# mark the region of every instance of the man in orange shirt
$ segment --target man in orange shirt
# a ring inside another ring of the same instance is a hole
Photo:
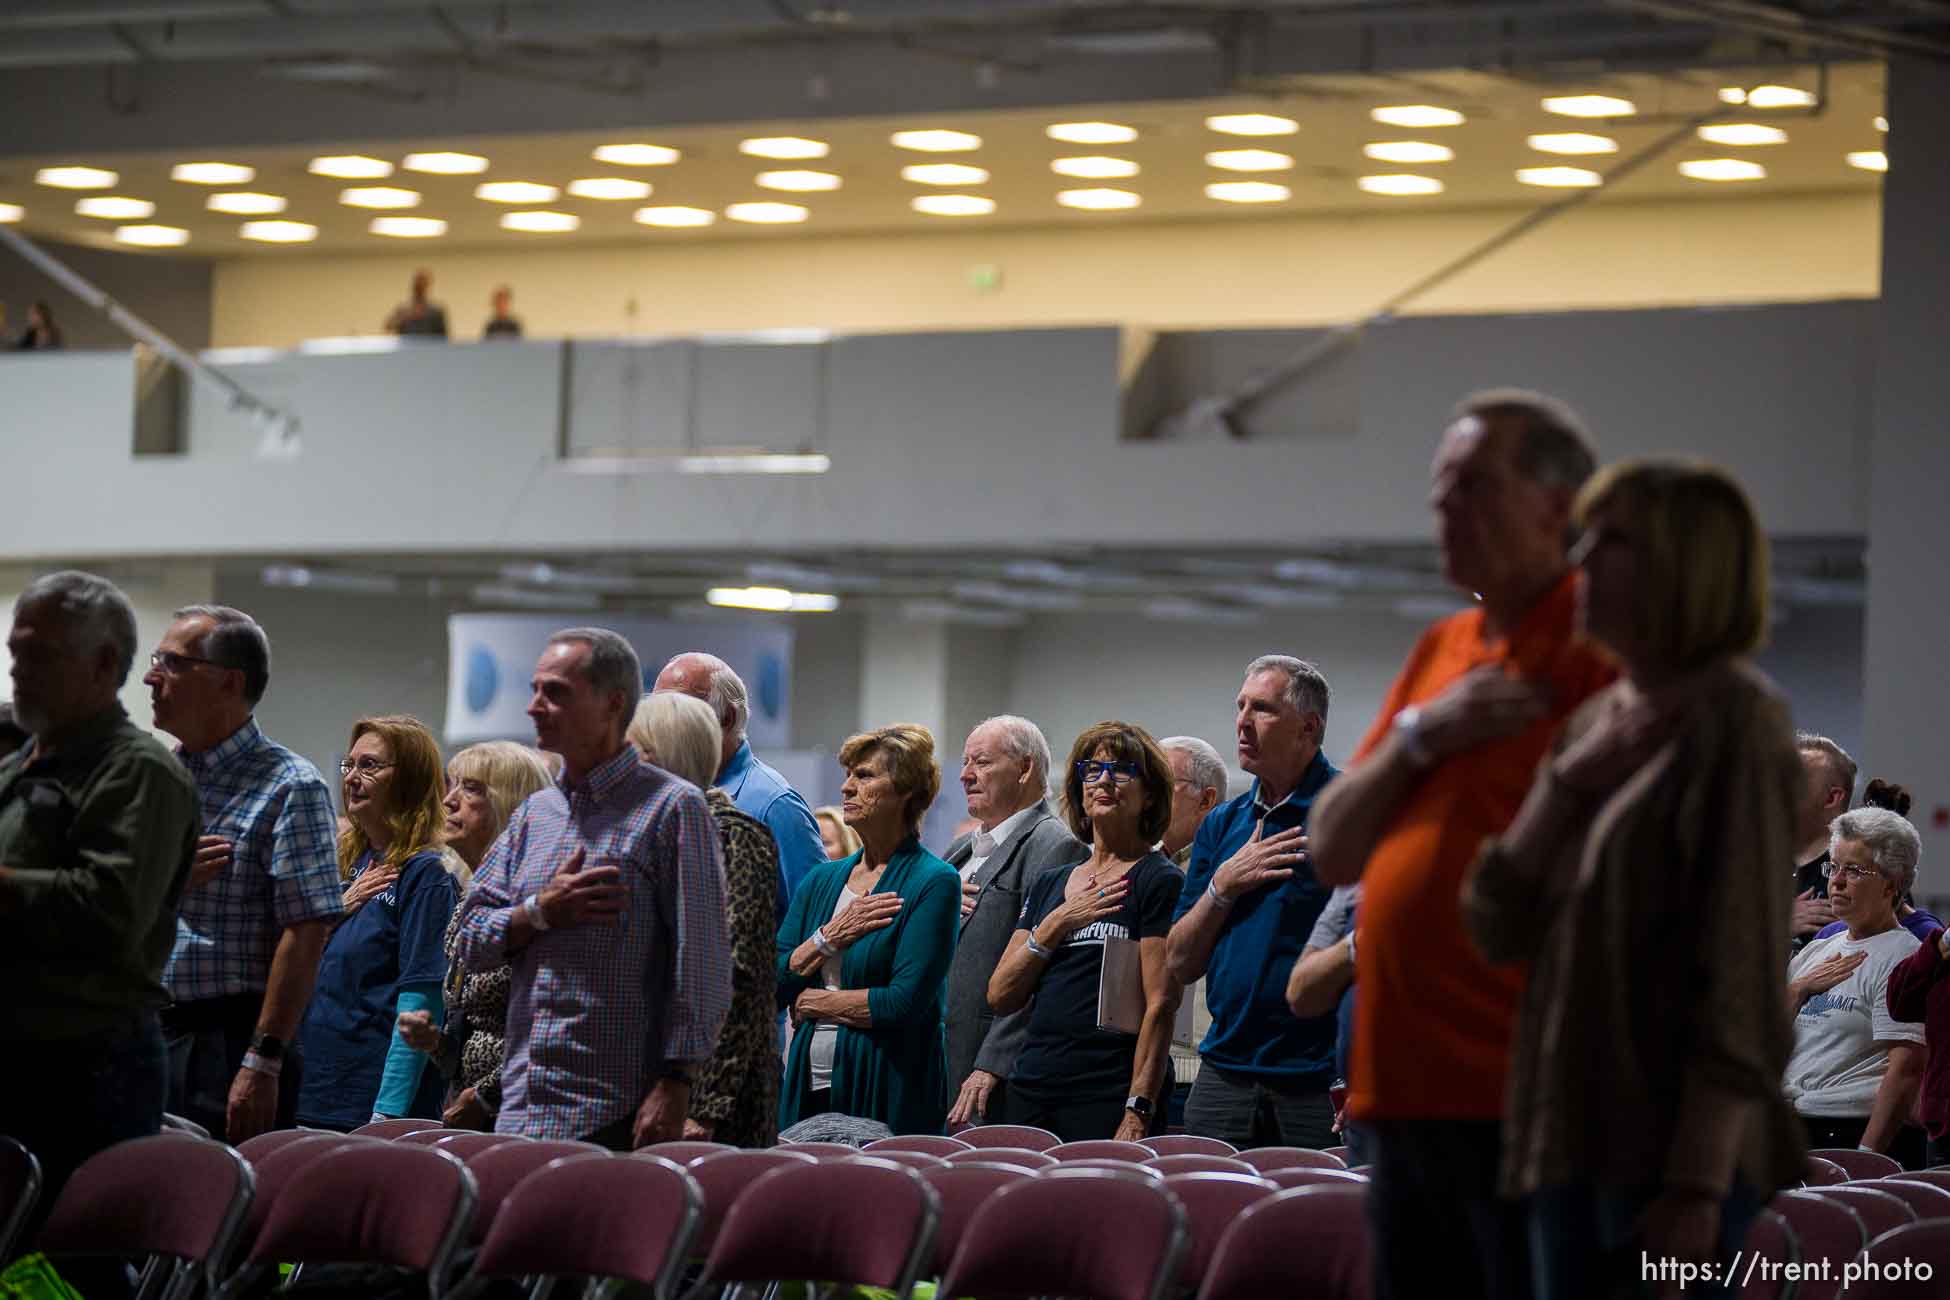
[[[1496,1196],[1505,1072],[1523,978],[1521,968],[1490,966],[1466,939],[1457,895],[1482,840],[1509,825],[1565,718],[1616,675],[1609,661],[1579,630],[1577,579],[1566,558],[1573,497],[1596,465],[1591,443],[1576,415],[1553,398],[1500,389],[1466,398],[1443,436],[1433,464],[1431,498],[1446,578],[1481,603],[1428,628],[1410,655],[1345,775],[1325,790],[1314,810],[1311,847],[1317,876],[1328,885],[1364,882],[1356,946],[1357,1012],[1348,1110],[1372,1137],[1374,1275],[1377,1300],[1432,1294],[1502,1300],[1530,1293],[1521,1219]]]

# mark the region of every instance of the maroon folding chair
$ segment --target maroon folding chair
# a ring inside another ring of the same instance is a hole
[[[1164,1176],[1162,1171],[1146,1163],[1133,1163],[1118,1159],[1089,1158],[1066,1160],[1036,1172],[1039,1176],[1053,1174],[1061,1170],[1082,1169],[1131,1173],[1141,1178],[1161,1182]]]
[[[1190,1242],[1180,1269],[1179,1284],[1186,1289],[1196,1288],[1208,1270],[1222,1235],[1245,1209],[1280,1190],[1276,1184],[1252,1174],[1201,1171],[1170,1174],[1165,1180],[1165,1188],[1177,1198],[1185,1212]]]
[[[1864,1180],[1851,1185],[1884,1190],[1900,1197],[1916,1211],[1919,1219],[1950,1218],[1950,1190],[1930,1182],[1889,1178]]]
[[[1069,1163],[1080,1160],[1110,1160],[1141,1163],[1155,1155],[1151,1149],[1135,1142],[1127,1142],[1110,1139],[1069,1141],[1051,1149],[1049,1153],[1062,1163]]]
[[[632,1154],[658,1156],[675,1162],[680,1165],[688,1165],[707,1156],[740,1149],[729,1144],[711,1141],[691,1140],[672,1140],[641,1148]]]
[[[1179,1153],[1155,1156],[1143,1162],[1144,1166],[1156,1169],[1166,1175],[1196,1172],[1217,1172],[1256,1175],[1257,1171],[1250,1165],[1233,1157],[1200,1153]]]
[[[1810,1150],[1809,1156],[1826,1160],[1841,1167],[1851,1181],[1886,1177],[1902,1172],[1902,1165],[1892,1157],[1875,1152],[1841,1148],[1823,1148]]]
[[[1940,1167],[1921,1171],[1910,1171],[1889,1175],[1889,1178],[1900,1181],[1913,1181],[1924,1182],[1950,1190],[1950,1167]]]
[[[411,1145],[435,1146],[451,1137],[477,1132],[476,1130],[454,1129],[442,1126],[428,1129],[419,1129],[400,1134],[391,1140]]]
[[[1293,1147],[1262,1147],[1239,1151],[1235,1156],[1262,1174],[1280,1169],[1301,1168],[1318,1168],[1343,1169],[1347,1167],[1340,1157],[1327,1151]]]
[[[158,1295],[184,1298],[199,1289],[214,1290],[231,1246],[244,1225],[255,1183],[249,1162],[234,1149],[222,1143],[171,1136],[153,1136],[118,1143],[88,1159],[65,1184],[36,1240],[37,1249],[50,1256],[107,1255],[144,1258],[157,1266],[145,1269],[145,1280],[160,1279]]]
[[[698,1286],[800,1281],[890,1289],[897,1300],[906,1300],[929,1254],[939,1215],[939,1198],[918,1172],[890,1161],[864,1157],[776,1169],[753,1181],[737,1199],[716,1232]]]
[[[287,1182],[240,1269],[225,1286],[221,1300],[251,1294],[280,1263],[311,1264],[340,1263],[381,1265],[424,1275],[430,1300],[441,1300],[448,1293],[451,1267],[475,1208],[475,1180],[461,1161],[437,1149],[389,1142],[354,1141],[307,1164]]]
[[[1874,1239],[1854,1261],[1866,1280],[1851,1282],[1846,1294],[1849,1300],[1943,1300],[1946,1277],[1950,1279],[1950,1218],[1931,1218],[1895,1229]]]
[[[1286,1300],[1365,1300],[1369,1293],[1369,1243],[1365,1207],[1366,1187],[1354,1185],[1296,1187],[1265,1198],[1246,1208],[1221,1238],[1198,1292],[1198,1300],[1261,1300],[1274,1295]]]
[[[498,1144],[464,1157],[464,1162],[474,1181],[476,1201],[467,1234],[467,1243],[477,1245],[484,1240],[507,1196],[525,1177],[555,1160],[588,1154],[611,1154],[603,1148],[587,1143],[558,1140],[535,1140]]]
[[[1367,1176],[1350,1170],[1302,1167],[1277,1169],[1262,1172],[1260,1176],[1273,1182],[1282,1189],[1327,1185],[1364,1184],[1368,1181]]]
[[[738,1197],[757,1179],[779,1168],[818,1164],[817,1158],[809,1154],[775,1148],[764,1150],[736,1150],[705,1157],[689,1165],[689,1171],[699,1184],[703,1195],[703,1217],[691,1247],[694,1253],[708,1253],[715,1241],[719,1229]]]
[[[1864,1246],[1882,1233],[1918,1220],[1923,1216],[1911,1205],[1900,1197],[1880,1188],[1850,1183],[1805,1190],[1803,1194],[1815,1196],[1850,1207],[1861,1220],[1864,1232],[1862,1241],[1841,1260],[1845,1262]],[[1784,1213],[1793,1225],[1793,1217]]]
[[[1130,1165],[1122,1169],[1065,1166],[998,1189],[977,1209],[936,1292],[938,1296],[1027,1297],[1053,1295],[1094,1297],[1098,1300],[1160,1300],[1173,1285],[1188,1239],[1184,1210],[1159,1180],[1147,1180]]]
[[[774,1150],[795,1152],[819,1159],[848,1158],[860,1154],[861,1148],[844,1143],[819,1141],[781,1144],[769,1149]]]
[[[353,1136],[373,1137],[392,1140],[410,1133],[445,1127],[440,1121],[422,1118],[394,1118],[370,1122],[352,1131]]]
[[[459,1132],[446,1135],[435,1144],[441,1150],[460,1159],[465,1163],[481,1152],[505,1145],[522,1143],[528,1140],[516,1135],[478,1132]]]
[[[21,1143],[10,1137],[0,1136],[0,1265],[10,1259],[14,1241],[31,1215],[38,1201],[43,1181],[38,1159]]]
[[[259,1134],[236,1145],[236,1149],[254,1166],[274,1152],[292,1143],[319,1136],[318,1131],[303,1129],[282,1129]]]
[[[1054,1133],[1040,1127],[1008,1124],[990,1124],[961,1129],[952,1136],[976,1148],[991,1148],[1002,1147],[1046,1152],[1062,1144],[1062,1139]]]
[[[1750,1260],[1765,1260],[1771,1264],[1800,1265],[1805,1261],[1797,1234],[1782,1215],[1771,1209],[1762,1208],[1750,1226],[1743,1244],[1743,1254]],[[1741,1300],[1786,1300],[1797,1293],[1797,1283],[1787,1278],[1784,1272],[1775,1269],[1769,1276],[1748,1269],[1739,1294]]]
[[[919,1152],[945,1158],[950,1155],[973,1149],[971,1144],[958,1138],[929,1134],[894,1135],[867,1143],[861,1150],[878,1155],[900,1151]]]
[[[1190,1134],[1167,1134],[1141,1139],[1140,1143],[1158,1156],[1192,1154],[1230,1157],[1236,1155],[1237,1149],[1220,1139]]]
[[[702,1191],[681,1165],[666,1158],[642,1155],[620,1160],[593,1153],[560,1158],[525,1177],[507,1196],[477,1256],[463,1293],[497,1279],[534,1278],[533,1296],[545,1295],[550,1281],[562,1278],[621,1280],[650,1288],[656,1300],[667,1298],[687,1260],[689,1246],[702,1215]]]
[[[378,1139],[361,1139],[342,1134],[302,1130],[300,1140],[279,1143],[261,1157],[251,1157],[255,1181],[255,1191],[247,1216],[242,1242],[248,1244],[259,1234],[287,1184],[305,1167],[328,1154],[348,1146]]]
[[[918,1151],[902,1150],[881,1150],[869,1153],[862,1151],[862,1155],[868,1158],[886,1160],[919,1170],[948,1167],[946,1157]]]
[[[1350,1148],[1346,1146],[1335,1146],[1322,1149],[1325,1154],[1333,1155],[1345,1164],[1349,1158]]]
[[[1835,1192],[1853,1192],[1858,1189],[1839,1187],[1818,1190],[1790,1190],[1777,1193],[1768,1207],[1783,1219],[1799,1243],[1804,1264],[1828,1261],[1827,1277],[1813,1276],[1801,1278],[1795,1292],[1797,1300],[1833,1300],[1840,1295],[1844,1267],[1875,1234],[1869,1231],[1855,1198],[1830,1195]],[[1908,1208],[1891,1196],[1870,1191],[1869,1213],[1888,1214],[1892,1206],[1907,1216]],[[1772,1262],[1771,1256],[1755,1256]]]
[[[939,1219],[926,1275],[938,1278],[945,1272],[977,1211],[994,1192],[1031,1176],[1030,1171],[1014,1165],[976,1162],[954,1163],[944,1160],[939,1168],[920,1171],[921,1175],[939,1198]]]
[[[1027,1148],[995,1147],[991,1148],[977,1148],[967,1152],[956,1153],[945,1158],[949,1164],[974,1163],[1007,1163],[1032,1172],[1036,1170],[1053,1166],[1060,1162],[1046,1152]]]
[[[1811,1155],[1805,1162],[1803,1187],[1810,1187],[1839,1184],[1850,1181],[1846,1170],[1832,1161]]]

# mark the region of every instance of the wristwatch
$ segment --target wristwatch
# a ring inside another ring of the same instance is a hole
[[[690,1065],[674,1063],[665,1066],[660,1072],[659,1079],[680,1083],[686,1086],[691,1086],[693,1081]]]
[[[1154,1107],[1150,1098],[1140,1095],[1134,1095],[1127,1098],[1124,1108],[1148,1122],[1154,1115]]]
[[[275,1036],[265,1033],[256,1033],[249,1044],[250,1051],[268,1060],[279,1060],[285,1055],[286,1047],[284,1041]]]

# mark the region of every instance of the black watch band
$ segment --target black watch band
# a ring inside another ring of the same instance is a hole
[[[258,1033],[251,1040],[250,1051],[268,1060],[278,1060],[283,1058],[286,1052],[286,1043],[278,1037],[264,1033]]]
[[[662,1069],[659,1076],[660,1080],[669,1080],[689,1086],[693,1083],[691,1067],[687,1064],[669,1064]]]
[[[1125,1109],[1145,1120],[1150,1120],[1154,1113],[1154,1107],[1150,1098],[1138,1094],[1127,1098]]]

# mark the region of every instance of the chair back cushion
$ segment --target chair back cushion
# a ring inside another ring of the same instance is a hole
[[[919,1173],[902,1165],[865,1156],[770,1171],[749,1185],[726,1213],[706,1261],[704,1277],[714,1282],[807,1281],[887,1288],[904,1294],[927,1257],[939,1215],[938,1198]]]
[[[533,1276],[621,1279],[644,1286],[661,1289],[684,1258],[702,1212],[702,1191],[679,1163],[657,1157],[620,1159],[592,1154],[560,1158],[526,1176],[505,1198],[476,1259],[473,1276],[499,1278]]]
[[[1095,1297],[1099,1300],[1155,1300],[1175,1281],[1187,1238],[1185,1212],[1159,1179],[1147,1179],[1135,1168],[1081,1168],[1063,1165],[998,1190],[982,1204],[964,1234],[938,1291],[941,1296],[1026,1297],[1050,1295]]]

